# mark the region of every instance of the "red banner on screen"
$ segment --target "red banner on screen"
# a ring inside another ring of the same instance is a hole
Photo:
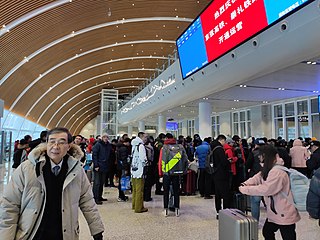
[[[201,14],[201,19],[207,54],[209,63],[245,40],[261,30],[268,26],[266,11],[263,0],[216,0]]]

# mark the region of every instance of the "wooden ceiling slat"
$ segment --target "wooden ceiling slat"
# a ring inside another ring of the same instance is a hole
[[[195,0],[178,1],[158,0],[143,0],[133,1],[136,5],[132,6],[132,1],[78,0],[52,9],[33,18],[16,27],[1,37],[0,54],[0,79],[10,70],[27,56],[44,46],[72,32],[103,23],[124,19],[148,17],[178,17],[194,18],[211,1],[207,0],[202,1],[198,4]],[[0,86],[1,97],[5,100],[5,107],[10,107],[21,92],[40,75],[55,65],[80,53],[99,47],[125,41],[150,40],[157,40],[162,39],[174,41],[188,24],[187,22],[165,21],[152,21],[136,23],[121,24],[92,31],[69,39],[43,52],[25,64],[9,77],[5,83]],[[60,67],[43,78],[28,91],[12,110],[17,113],[24,115],[37,99],[53,85],[72,73],[101,62],[119,58],[146,55],[166,56],[172,52],[175,46],[168,44],[152,43],[150,44],[136,44],[132,46],[118,46],[113,49],[107,49],[86,55]],[[131,61],[116,62],[89,70],[76,76],[49,92],[30,114],[27,119],[36,121],[44,109],[64,91],[80,82],[96,75],[104,73],[111,66],[113,70],[119,69],[142,68],[142,62],[145,68],[157,68],[163,64],[164,60],[143,59]],[[13,20],[53,1],[21,1],[16,0],[12,1],[0,1],[0,23]],[[66,94],[52,106],[41,120],[40,124],[46,124],[51,117],[63,103],[78,93],[91,87],[93,83],[89,83],[74,89]],[[97,84],[110,80],[135,77],[144,78],[151,76],[152,72],[148,71],[138,71],[140,72],[121,73],[108,77],[104,77],[94,80]],[[73,104],[81,98],[101,91],[102,86],[86,92],[69,103]],[[56,124],[68,109],[68,103],[57,115],[51,124]],[[110,85],[109,87],[119,87],[132,85],[130,81]],[[127,93],[133,89],[122,89],[119,93]],[[111,17],[106,13],[110,7]],[[81,109],[82,104],[74,110]],[[2,14],[4,8],[6,13]]]

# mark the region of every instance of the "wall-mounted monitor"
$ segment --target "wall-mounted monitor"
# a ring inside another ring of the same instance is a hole
[[[182,74],[183,80],[233,49],[272,25],[315,0],[213,0],[203,11],[179,37],[176,41]]]
[[[176,122],[166,122],[166,131],[177,131],[178,129],[178,123]]]

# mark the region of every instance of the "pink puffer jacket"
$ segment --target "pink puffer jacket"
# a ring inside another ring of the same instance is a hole
[[[293,203],[293,199],[292,194],[290,188],[290,181],[287,173],[281,169],[273,167],[270,171],[266,180],[264,181],[260,172],[242,184],[246,185],[239,187],[240,192],[244,194],[255,196],[264,196],[267,206],[267,215],[268,221],[281,225],[290,225],[295,223],[300,220],[300,216],[298,211],[295,207]],[[278,157],[277,162],[278,165],[283,165],[283,160]],[[289,194],[289,200],[283,196],[282,192],[286,193],[284,194]]]
[[[302,146],[302,143],[300,139],[295,139],[293,145],[293,146],[290,150],[290,155],[292,159],[292,167],[304,168],[308,167],[306,165],[306,160],[310,157],[310,153],[308,151],[306,147]]]

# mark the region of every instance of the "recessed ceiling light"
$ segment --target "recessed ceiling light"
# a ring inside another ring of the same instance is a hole
[[[126,37],[126,35],[123,36]]]
[[[313,62],[309,61],[308,60],[307,64],[311,64]]]
[[[318,63],[316,62],[312,62],[312,65],[316,65]]]
[[[132,6],[135,6],[134,2],[133,4],[132,2]]]
[[[155,36],[158,37],[158,35]]]
[[[179,16],[176,16],[177,19]]]
[[[181,27],[177,26],[178,29]]]

